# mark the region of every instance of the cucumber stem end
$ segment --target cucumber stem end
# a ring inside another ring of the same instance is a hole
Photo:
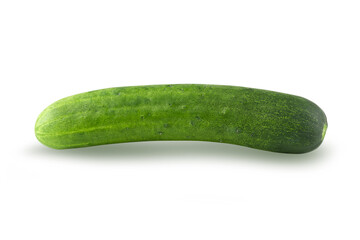
[[[323,141],[323,140],[325,136],[328,125],[329,124],[325,123],[323,128],[321,141]]]

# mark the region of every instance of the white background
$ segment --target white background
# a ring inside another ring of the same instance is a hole
[[[173,1],[37,1],[2,0],[0,4],[1,151],[0,170],[0,239],[8,240],[19,239],[88,239],[252,239],[308,239],[360,239],[360,199],[359,117],[359,87],[355,85],[360,79],[360,1],[303,0],[299,1],[208,1],[191,0]],[[157,142],[120,144],[72,150],[54,150],[46,148],[37,141],[34,134],[34,124],[39,113],[47,106],[58,99],[74,94],[102,88],[163,83],[201,83],[235,85],[273,90],[303,96],[317,103],[328,116],[329,128],[323,144],[316,151],[301,155],[289,155],[265,152],[233,145],[197,142]]]

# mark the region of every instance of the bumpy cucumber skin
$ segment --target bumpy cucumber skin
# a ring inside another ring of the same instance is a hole
[[[303,153],[311,151],[318,147],[323,140],[327,126],[327,120],[325,114],[316,104],[302,97],[271,91],[233,86],[189,84],[177,84],[173,85],[153,85],[111,88],[82,93],[59,100],[48,107],[39,115],[35,127],[35,133],[38,140],[46,146],[57,149],[65,149],[115,143],[162,140],[186,140],[220,142],[239,145],[269,151],[287,153]]]

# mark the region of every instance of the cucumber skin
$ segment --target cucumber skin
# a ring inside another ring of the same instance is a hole
[[[167,140],[185,140],[219,142],[240,145],[253,148],[275,152],[290,153],[305,153],[315,149],[322,143],[327,127],[327,120],[325,114],[316,104],[302,97],[265,90],[233,86],[192,84],[176,84],[174,85],[154,85],[111,88],[82,93],[61,99],[48,107],[39,115],[35,125],[35,133],[38,140],[46,146],[57,149],[64,149],[116,143],[144,141]]]

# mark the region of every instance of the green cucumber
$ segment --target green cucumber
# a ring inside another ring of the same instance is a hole
[[[57,149],[64,149],[116,143],[144,141],[167,140],[185,140],[219,142],[239,145],[269,151],[287,153],[305,153],[317,148],[323,141],[327,127],[327,120],[325,114],[316,104],[302,97],[272,91],[233,86],[189,84],[176,84],[174,85],[157,85],[122,87],[105,89],[82,93],[59,100],[48,107],[39,115],[35,127],[35,133],[38,140],[46,146]]]

